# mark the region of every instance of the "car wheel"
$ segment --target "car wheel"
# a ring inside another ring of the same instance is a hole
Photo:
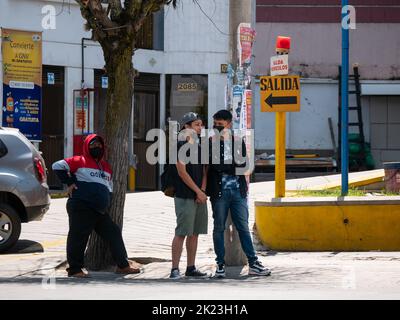
[[[10,206],[6,204],[0,203],[0,252],[4,252],[12,247],[18,240],[20,235],[21,229],[21,221],[19,216],[15,209]]]

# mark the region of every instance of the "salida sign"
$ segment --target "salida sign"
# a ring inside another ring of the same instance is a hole
[[[260,77],[261,112],[296,112],[300,111],[300,76],[276,76],[272,77],[268,76]]]

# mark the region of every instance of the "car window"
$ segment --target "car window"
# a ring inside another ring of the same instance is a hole
[[[0,158],[6,155],[8,151],[6,146],[0,138]]]

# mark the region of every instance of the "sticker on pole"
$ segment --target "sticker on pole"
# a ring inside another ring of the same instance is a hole
[[[300,112],[300,76],[276,76],[272,77],[268,76],[260,77],[261,112]]]
[[[271,61],[270,70],[271,76],[284,75],[288,75],[289,73],[289,68],[288,55],[276,55],[278,56],[273,56],[271,57]]]

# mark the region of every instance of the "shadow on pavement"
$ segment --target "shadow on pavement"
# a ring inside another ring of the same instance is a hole
[[[38,253],[42,253],[45,251],[44,250],[43,246],[39,243],[35,241],[27,240],[18,240],[16,244],[10,249],[6,252],[5,252],[0,255],[15,254],[25,254]]]
[[[173,261],[171,259],[167,259],[152,257],[132,257],[127,259],[134,261],[140,264],[145,265],[152,263],[169,262]]]
[[[305,286],[311,288],[318,288],[322,286],[328,288],[340,286],[343,281],[340,268],[334,267],[323,268],[313,267],[300,267],[294,266],[289,268],[285,267],[272,268],[272,275],[267,277],[263,276],[250,276],[240,267],[227,267],[227,273],[226,278],[222,279],[213,278],[193,279],[184,277],[178,280],[174,280],[168,279],[168,275],[163,273],[156,275],[146,272],[135,275],[122,276],[111,272],[90,272],[91,278],[84,279],[68,278],[65,274],[55,273],[37,274],[13,277],[13,278],[0,277],[0,285],[35,285],[42,286],[45,290],[47,284],[59,286],[61,288],[96,288],[118,286],[124,287],[129,286],[144,285],[152,287],[159,285],[190,287],[194,285],[202,288],[211,285],[234,288],[262,286],[269,286],[289,284],[291,288],[298,286]]]

